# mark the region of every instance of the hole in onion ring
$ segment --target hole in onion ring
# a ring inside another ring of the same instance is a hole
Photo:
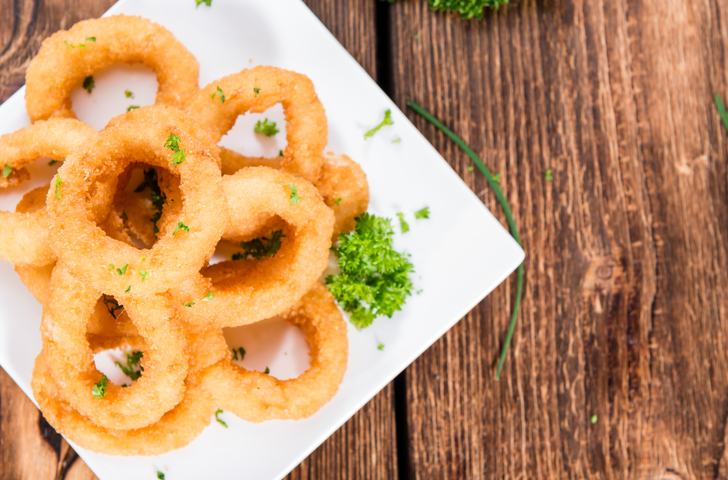
[[[145,106],[154,104],[158,88],[158,82],[155,73],[149,68],[143,65],[128,65],[121,62],[93,73],[93,88],[90,94],[80,83],[71,93],[71,100],[74,112],[78,118],[98,131],[104,128],[111,119],[123,113],[131,106]],[[124,91],[128,91],[133,95],[128,97]]]
[[[231,350],[243,347],[245,353],[242,361],[238,360],[233,362],[248,370],[263,372],[268,368],[270,374],[281,380],[296,378],[308,370],[310,364],[309,347],[305,340],[305,336],[301,330],[279,317],[275,317],[250,325],[223,329],[226,341]],[[238,349],[238,359],[241,354]]]
[[[279,151],[285,151],[287,144],[286,133],[286,122],[282,105],[277,104],[262,113],[248,113],[238,116],[235,126],[222,137],[219,145],[240,154],[253,158],[261,157],[274,159],[279,156]],[[271,122],[275,122],[278,133],[270,137],[254,132],[257,121],[263,122],[267,119]]]

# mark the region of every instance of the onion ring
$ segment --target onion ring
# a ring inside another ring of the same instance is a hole
[[[172,125],[134,122],[106,128],[69,156],[57,175],[63,182],[57,196],[51,188],[47,198],[48,225],[53,233],[51,245],[55,252],[82,281],[105,293],[118,297],[130,290],[136,295],[147,295],[166,291],[193,273],[197,273],[214,252],[214,248],[225,227],[225,206],[220,173],[215,161],[195,138]],[[178,220],[187,228],[178,234],[171,223],[160,232],[160,240],[150,249],[139,249],[108,237],[94,223],[85,201],[97,184],[112,185],[115,192],[119,175],[132,160],[167,169],[180,178],[180,188],[183,204]],[[164,144],[172,133],[180,139],[181,149],[186,150],[185,160],[175,166],[168,160],[171,154]],[[125,268],[118,275],[114,269]]]
[[[0,161],[14,169],[4,185],[0,180],[0,188],[16,185],[30,176],[24,166],[42,157],[52,157],[60,160],[64,159],[82,143],[96,135],[96,131],[79,121],[71,119],[53,119],[26,127],[13,133],[0,137]],[[45,209],[39,208],[32,212],[24,213],[0,211],[0,257],[16,265],[46,265],[53,262],[56,257],[49,245],[49,234]],[[110,196],[110,192],[100,189],[96,192],[105,196],[97,201],[106,201]],[[24,172],[16,176],[16,172]]]
[[[77,22],[71,29],[57,32],[44,41],[38,53],[31,62],[26,73],[26,109],[32,122],[47,119],[53,116],[73,116],[70,94],[74,87],[94,72],[118,62],[146,65],[156,73],[159,86],[155,103],[180,107],[198,88],[198,78],[199,64],[195,58],[167,29],[142,17],[116,15]]]
[[[333,213],[323,202],[316,188],[304,180],[283,172],[265,167],[250,167],[224,178],[223,186],[228,205],[228,226],[223,238],[240,236],[240,229],[262,212],[268,215],[276,215],[286,222],[285,237],[280,248],[273,258],[258,260],[249,259],[223,262],[202,269],[202,275],[170,290],[182,303],[196,302],[192,307],[181,307],[180,315],[192,325],[236,326],[248,324],[271,317],[295,304],[309,289],[327,267],[333,227]],[[294,205],[290,199],[292,192],[289,185],[295,185],[300,201]],[[209,291],[213,294],[212,301],[200,301]]]
[[[324,286],[317,282],[311,290],[302,298],[300,302],[282,315],[285,319],[303,330],[310,349],[310,368],[296,379],[279,380],[269,374],[249,371],[233,363],[229,358],[215,365],[204,372],[201,382],[202,387],[209,392],[217,405],[247,421],[258,422],[274,419],[296,419],[309,417],[331,399],[338,389],[346,369],[348,346],[346,325],[333,297]]]
[[[216,143],[233,127],[239,115],[249,112],[257,113],[262,112],[281,102],[288,124],[286,128],[287,142],[283,157],[271,159],[255,159],[256,164],[279,168],[287,172],[314,182],[319,178],[323,161],[323,151],[327,143],[327,122],[324,109],[314,90],[312,82],[304,75],[273,67],[260,66],[236,73],[210,83],[187,101],[185,108],[192,118],[209,131]],[[212,98],[219,88],[224,92],[225,102],[220,101],[219,96]]]
[[[147,346],[143,361],[144,376],[127,389],[109,384],[104,397],[96,398],[91,391],[101,376],[94,366],[91,349],[85,335],[87,325],[100,294],[77,280],[63,264],[57,264],[53,271],[49,288],[50,296],[43,314],[41,329],[44,347],[51,369],[51,373],[64,397],[76,410],[99,426],[118,429],[141,428],[157,421],[182,400],[184,393],[183,381],[188,372],[187,343],[184,330],[175,319],[174,313],[164,296],[123,298],[124,306]]]

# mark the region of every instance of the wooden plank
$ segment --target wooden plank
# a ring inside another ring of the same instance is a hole
[[[463,21],[454,15],[430,12],[422,1],[393,4],[391,28],[395,99],[400,106],[410,97],[436,114],[464,138],[502,178],[502,186],[513,208],[527,254],[525,296],[513,345],[500,384],[493,381],[494,364],[505,333],[515,287],[513,278],[497,289],[407,371],[409,464],[413,478],[703,478],[726,475],[723,449],[728,388],[726,345],[726,138],[711,100],[716,90],[728,95],[726,59],[728,20],[724,1],[682,2],[675,0],[524,1],[486,14],[482,21]],[[479,173],[466,171],[467,157],[433,128],[410,112],[411,118],[492,211],[505,220],[495,200]],[[553,183],[544,179],[546,169],[553,169]]]
[[[394,409],[392,387],[388,386],[296,469],[289,478],[393,478],[397,476]],[[101,2],[85,2],[78,0],[48,0],[44,2],[0,0],[0,103],[23,85],[25,69],[45,37],[60,29],[67,28],[80,20],[99,16],[115,2],[108,0]],[[3,371],[0,377],[0,411],[3,429],[0,433],[1,466],[2,478],[52,478],[59,467],[68,445],[56,438],[55,449],[42,441],[38,425],[39,415],[30,401]],[[311,0],[306,3],[372,76],[376,76],[375,59],[375,3],[364,0],[350,0],[339,2]],[[78,460],[72,464],[65,478],[79,480],[96,478],[82,461]]]

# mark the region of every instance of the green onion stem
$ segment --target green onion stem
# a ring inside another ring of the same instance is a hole
[[[470,158],[482,173],[485,177],[504,211],[512,235],[518,244],[521,245],[521,243],[516,224],[509,205],[500,187],[489,170],[480,158],[466,143],[431,114],[412,100],[407,100],[406,105],[424,118],[444,133],[462,149]],[[500,355],[495,378],[497,382],[500,378],[501,373],[512,338],[514,332],[522,294],[523,279],[524,273],[523,262],[518,266],[517,273],[517,287],[515,301],[510,322],[503,347]]]

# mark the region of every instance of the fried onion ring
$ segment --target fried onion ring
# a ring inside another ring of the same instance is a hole
[[[247,370],[233,363],[229,358],[206,370],[200,383],[212,396],[216,405],[247,421],[258,422],[274,419],[297,419],[309,417],[331,399],[338,389],[346,369],[348,346],[346,325],[333,297],[324,286],[317,282],[311,290],[295,306],[281,315],[284,319],[303,330],[310,350],[310,368],[296,379],[279,380],[268,374]]]
[[[86,327],[100,294],[77,280],[63,264],[57,264],[52,274],[47,305],[44,310],[41,326],[44,347],[53,377],[63,395],[75,409],[99,426],[118,429],[141,428],[157,421],[182,400],[184,393],[183,381],[188,372],[187,342],[184,330],[176,319],[164,296],[124,298],[124,306],[147,347],[143,358],[144,376],[127,389],[109,383],[103,398],[95,398],[91,391],[100,378],[93,361],[92,351],[86,338]]]
[[[38,53],[31,62],[26,73],[26,109],[32,122],[56,116],[74,117],[70,97],[71,91],[89,75],[116,62],[131,64],[144,64],[156,73],[159,86],[155,103],[181,107],[188,98],[197,91],[199,64],[193,55],[165,28],[144,18],[135,16],[116,15],[77,22],[71,29],[57,32],[44,41]]]
[[[94,130],[81,122],[73,119],[53,119],[29,126],[10,134],[0,137],[0,164],[7,165],[14,169],[5,183],[0,178],[0,188],[14,186],[30,176],[24,166],[42,157],[51,157],[62,161],[82,143],[96,135]],[[46,220],[46,211],[39,207],[32,212],[26,213],[0,211],[0,257],[16,265],[46,265],[55,261],[55,255],[49,245],[49,233]],[[104,200],[109,198],[111,192],[107,192]]]
[[[295,304],[310,288],[327,266],[333,226],[333,213],[324,203],[315,187],[303,179],[265,167],[250,167],[224,178],[223,186],[228,205],[228,224],[224,237],[240,236],[240,230],[259,214],[276,215],[286,223],[285,236],[281,248],[273,257],[259,260],[249,259],[217,263],[202,270],[202,276],[172,289],[172,293],[184,303],[195,302],[192,307],[180,307],[182,318],[194,325],[240,326],[271,317]],[[291,185],[295,185],[300,201],[294,205],[291,200]],[[209,301],[198,301],[211,291],[214,297]]]
[[[262,165],[281,169],[287,172],[314,182],[319,178],[323,161],[323,151],[327,143],[327,122],[324,109],[314,90],[313,84],[305,75],[273,67],[260,66],[236,73],[210,83],[187,101],[185,108],[193,119],[209,131],[217,143],[232,128],[239,115],[249,112],[260,113],[281,102],[288,123],[286,128],[287,140],[284,156],[271,159],[246,159],[256,165]],[[225,101],[221,102],[218,96],[212,98],[218,88],[224,92]]]
[[[48,224],[53,234],[50,242],[55,252],[82,281],[107,294],[120,297],[130,290],[137,296],[164,292],[192,274],[197,274],[214,252],[214,248],[225,227],[225,205],[220,172],[215,161],[195,138],[173,125],[133,122],[106,128],[70,155],[55,177],[63,179],[58,194],[51,188],[47,197]],[[183,205],[179,217],[160,231],[159,241],[150,249],[139,249],[108,237],[93,221],[86,200],[98,184],[113,186],[112,190],[116,191],[118,177],[132,161],[163,168],[179,177]],[[172,132],[179,137],[181,148],[186,151],[184,161],[176,166],[170,163],[171,151],[165,148],[165,143]],[[182,222],[186,228],[179,232],[176,227]],[[117,268],[123,268],[123,272],[117,275]]]

